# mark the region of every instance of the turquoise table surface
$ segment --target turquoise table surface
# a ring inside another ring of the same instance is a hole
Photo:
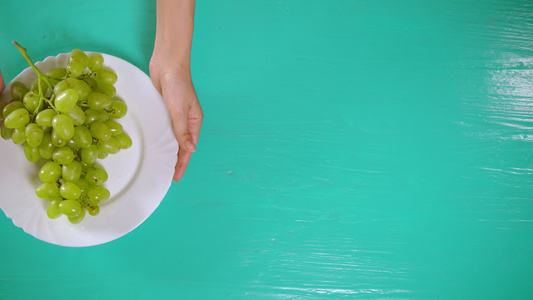
[[[231,1],[197,0],[191,71],[205,117],[198,149],[183,180],[173,184],[155,213],[134,231],[110,243],[86,248],[68,248],[45,243],[27,234],[0,213],[0,299],[512,299],[533,299],[533,2],[514,0],[374,0],[251,0]],[[35,62],[75,48],[103,52],[123,58],[147,73],[155,31],[155,1],[0,1],[0,67],[7,83],[27,65],[10,41],[15,40],[27,47]],[[1,170],[0,176],[9,176],[9,170]]]

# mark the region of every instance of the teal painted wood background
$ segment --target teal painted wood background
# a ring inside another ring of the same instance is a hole
[[[228,1],[198,0],[192,59],[193,79],[206,116],[200,142],[183,181],[174,184],[155,214],[133,232],[111,243],[87,248],[64,248],[41,242],[14,226],[6,216],[0,216],[0,299],[469,299],[532,299],[533,257],[533,131],[533,5],[528,1],[499,0],[323,1],[274,0]],[[104,52],[126,59],[147,73],[154,38],[155,8],[152,1],[24,1],[0,0],[0,67],[7,82],[27,66],[10,42],[16,40],[27,47],[35,61],[76,48]]]

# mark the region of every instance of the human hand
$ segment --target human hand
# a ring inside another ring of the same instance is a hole
[[[149,69],[152,82],[163,98],[166,107],[172,119],[174,133],[179,145],[178,158],[173,179],[177,182],[182,178],[191,158],[192,154],[196,150],[203,118],[203,113],[195,91],[191,77],[189,68],[180,66],[179,65],[174,67],[160,55],[155,52],[150,62]]]
[[[2,93],[5,87],[5,85],[2,75],[1,70],[0,73],[0,94]]]
[[[192,81],[190,71],[190,58],[194,20],[195,0],[157,0],[156,9],[157,13],[156,32],[153,54],[149,65],[149,69],[152,82],[163,98],[172,120],[174,133],[179,144],[178,159],[175,168],[174,180],[179,181],[182,177],[196,148],[203,119],[203,113],[197,98]]]

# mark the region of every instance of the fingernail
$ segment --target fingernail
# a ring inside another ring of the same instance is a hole
[[[195,146],[191,141],[187,141],[186,144],[186,148],[187,148],[189,152],[195,152],[196,150]]]

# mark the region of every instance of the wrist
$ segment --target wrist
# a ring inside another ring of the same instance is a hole
[[[164,69],[173,69],[183,71],[190,71],[190,53],[187,52],[185,53],[178,48],[172,47],[167,47],[167,45],[163,43],[161,44],[156,43],[151,57],[150,64],[156,64],[159,68]]]
[[[194,20],[194,12],[195,0],[157,0],[157,12],[156,33],[153,53],[152,58],[155,62],[160,63],[161,67],[175,69],[186,70],[190,69],[190,58]]]

